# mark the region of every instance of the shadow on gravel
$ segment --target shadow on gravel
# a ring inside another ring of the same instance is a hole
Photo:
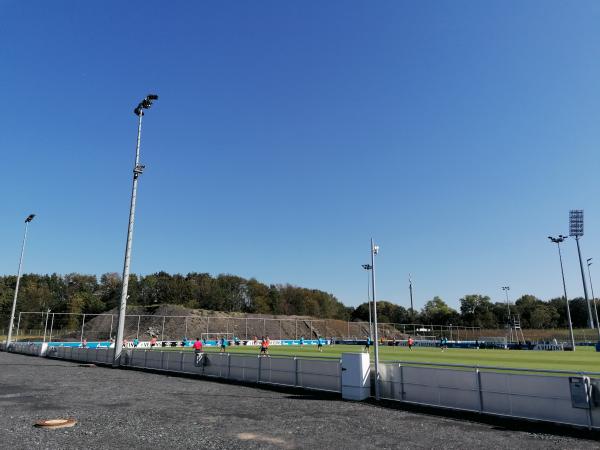
[[[376,407],[394,409],[436,417],[443,417],[457,420],[466,424],[472,422],[490,425],[492,429],[499,431],[510,432],[519,431],[528,433],[532,435],[550,435],[560,437],[572,437],[582,439],[587,439],[596,441],[600,440],[600,431],[583,428],[575,428],[565,425],[554,423],[549,423],[539,422],[522,419],[489,415],[466,411],[458,411],[447,409],[442,409],[428,406],[396,402],[385,400],[381,400],[377,402],[373,399],[366,401]]]

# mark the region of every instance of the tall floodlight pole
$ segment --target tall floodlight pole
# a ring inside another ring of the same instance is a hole
[[[127,301],[127,296],[130,267],[130,262],[135,212],[137,189],[139,175],[143,173],[145,166],[140,164],[140,150],[143,110],[151,107],[153,101],[158,99],[158,96],[151,94],[141,101],[134,110],[134,114],[138,116],[138,128],[135,158],[133,173],[133,180],[128,227],[122,282],[122,290],[120,302],[117,333],[115,345],[114,358],[113,365],[117,367],[120,363],[120,358],[123,345],[124,329]]]
[[[372,238],[371,241],[371,267],[372,289],[373,314],[374,330],[374,353],[375,373],[376,377],[375,384],[375,396],[378,401],[380,397],[380,388],[379,383],[380,379],[379,374],[379,357],[378,348],[379,344],[378,339],[377,305],[375,277],[375,257],[379,251],[379,246],[374,245]]]
[[[569,302],[567,295],[566,286],[563,267],[560,245],[567,237],[567,236],[560,235],[555,238],[551,236],[548,237],[552,243],[556,243],[557,245],[560,263],[562,279],[564,295],[567,311],[567,315],[569,327],[571,342],[573,350],[575,352],[575,343],[571,318]]]
[[[592,297],[593,307],[595,314],[596,325],[598,330],[599,339],[600,341],[600,322],[598,318],[597,304],[593,289],[593,285],[590,270],[590,266],[593,264],[592,259],[594,258],[588,258],[587,261],[588,275],[588,279],[589,279]]]
[[[372,266],[368,264],[363,264],[362,266],[367,272],[368,290],[368,294],[367,301],[368,299],[369,327],[369,337],[372,341],[373,338],[373,334],[372,317],[371,311],[372,307],[370,295],[370,276],[369,272],[372,268]]]
[[[569,214],[570,236],[575,237],[578,253],[583,286],[584,291],[584,295],[588,310],[589,327],[593,329],[594,327],[594,322],[591,309],[590,301],[588,296],[584,270],[580,248],[579,239],[583,234],[583,210],[571,210]]]
[[[501,289],[505,292],[506,296],[506,300],[508,316],[508,317],[510,321],[510,310],[509,301],[508,292],[510,289],[510,287],[508,286],[503,286]]]
[[[411,275],[409,273],[409,287],[411,314],[411,321],[415,322],[414,321],[414,316],[413,297],[413,292]]]
[[[14,320],[16,309],[17,300],[20,280],[22,273],[22,268],[23,260],[28,228],[29,223],[32,221],[36,214],[30,214],[25,220],[25,227],[23,240],[18,269],[18,273],[14,295],[7,339],[7,347],[11,343],[12,335],[12,331],[14,324]]]

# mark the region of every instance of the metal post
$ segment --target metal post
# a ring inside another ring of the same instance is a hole
[[[54,321],[55,314],[53,312],[52,317],[50,330],[49,341],[50,343],[52,340],[53,325]]]
[[[246,318],[245,321],[245,339],[248,340],[248,318]]]
[[[594,322],[591,309],[590,301],[588,295],[587,288],[584,271],[579,241],[579,236],[575,236],[575,240],[576,240],[579,259],[583,285],[584,291],[584,295],[588,310],[589,328],[594,329]]]
[[[373,337],[373,333],[372,314],[372,303],[370,293],[370,275],[368,270],[367,273],[367,277],[368,285],[367,283],[368,290],[368,294],[367,298],[369,317],[369,337],[372,341]]]
[[[165,316],[163,316],[162,326],[161,337],[161,341],[164,341],[164,336],[165,320]]]
[[[19,312],[17,327],[16,333],[17,339],[18,340],[19,333],[20,329],[20,325],[22,314],[22,312]]]
[[[48,319],[50,311],[49,309],[46,313],[46,317],[44,329],[43,341],[45,344],[46,340],[46,335],[47,331]]]
[[[571,340],[573,351],[576,350],[574,337],[572,324],[570,310],[569,301],[567,295],[566,286],[563,267],[561,250],[560,247],[560,241],[556,241],[557,244],[561,269],[561,273],[563,285],[564,295],[566,303],[569,328]]]
[[[207,323],[206,328],[207,326],[206,330],[207,338],[208,340],[209,335],[208,337],[209,331],[209,325],[210,317],[207,316]]]
[[[380,397],[379,372],[379,356],[378,349],[379,351],[378,332],[377,317],[376,294],[375,271],[375,258],[374,258],[376,250],[373,243],[373,239],[371,239],[371,259],[372,293],[373,309],[374,331],[374,351],[375,373],[376,377],[375,382],[375,396],[378,401]]]
[[[138,319],[137,328],[136,337],[139,341],[140,322],[141,320],[141,315],[138,315]]]
[[[7,347],[11,343],[12,335],[12,331],[14,324],[15,313],[19,287],[21,277],[22,273],[23,260],[29,222],[33,219],[31,214],[25,221],[25,229],[22,243],[22,247],[19,262],[18,271],[15,290],[14,295],[12,308],[7,340]]]
[[[281,340],[283,339],[282,330],[282,322],[280,318],[279,323],[280,339]]]
[[[134,225],[138,178],[141,172],[138,170],[140,158],[140,148],[142,124],[143,111],[139,110],[138,118],[139,116],[135,161],[134,165],[132,191],[131,198],[129,220],[125,253],[124,266],[122,280],[122,290],[120,302],[118,323],[113,365],[118,366],[120,362],[120,357],[122,350],[127,300],[127,296],[130,268],[131,251]]]
[[[184,319],[184,326],[185,330],[184,333],[184,337],[187,341],[188,332],[187,319],[187,315]]]
[[[600,341],[600,322],[598,318],[597,304],[593,289],[593,285],[590,271],[590,267],[592,264],[591,259],[590,257],[587,261],[588,273],[588,278],[589,278],[592,297],[594,308],[596,323],[598,331],[599,339]]]
[[[266,336],[266,319],[263,319],[263,336]]]
[[[409,275],[409,292],[410,296],[411,312],[411,321],[415,322],[414,321],[414,311],[413,300],[413,296],[412,281],[410,273]]]
[[[114,317],[112,313],[111,312],[111,320],[109,334],[109,340],[110,342],[110,338],[111,340],[112,338],[113,323]]]
[[[83,314],[82,323],[81,331],[80,342],[83,342],[84,327],[85,323],[85,318],[86,314]]]

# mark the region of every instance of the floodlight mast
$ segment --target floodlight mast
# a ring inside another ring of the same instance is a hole
[[[548,238],[552,243],[556,243],[557,245],[560,263],[562,279],[564,295],[567,311],[567,315],[569,328],[572,347],[573,351],[576,350],[574,337],[571,317],[570,310],[569,301],[567,295],[562,258],[561,252],[560,245],[567,237],[567,236],[560,235],[557,237],[548,236]]]
[[[369,337],[372,341],[373,337],[372,315],[371,313],[372,305],[370,294],[370,276],[369,272],[372,268],[373,267],[369,264],[363,264],[362,267],[367,271],[368,289],[368,296],[367,298],[368,302],[368,306],[369,328]]]
[[[25,225],[24,236],[23,235],[22,247],[19,262],[17,278],[12,307],[10,321],[7,338],[7,349],[11,342],[12,338],[12,332],[14,325],[14,321],[19,288],[22,272],[22,268],[27,235],[28,230],[28,226],[35,216],[35,214],[30,214],[24,221]]]
[[[594,328],[594,321],[593,319],[590,301],[588,296],[587,287],[581,253],[579,239],[584,233],[583,210],[571,210],[569,214],[570,236],[575,237],[578,253],[581,273],[584,292],[584,296],[588,311],[588,318],[589,328]]]
[[[600,322],[598,318],[597,304],[593,289],[593,285],[590,270],[590,266],[593,264],[592,259],[594,258],[588,258],[587,261],[588,274],[588,278],[590,283],[591,294],[592,294],[593,309],[595,313],[595,317],[596,323],[599,339],[600,341]]]
[[[508,286],[503,286],[502,289],[505,292],[506,296],[506,301],[508,314],[509,322],[510,320],[510,308],[509,303],[508,292],[510,289],[510,287]]]
[[[378,348],[379,344],[378,339],[378,329],[376,299],[375,268],[375,255],[377,255],[379,251],[379,246],[374,245],[372,237],[371,240],[371,267],[372,289],[373,312],[374,332],[374,352],[375,374],[376,375],[375,382],[375,396],[378,401],[380,397],[380,391],[379,362],[379,357]]]
[[[139,175],[143,173],[145,166],[140,164],[140,151],[143,110],[151,107],[153,101],[158,99],[158,95],[150,94],[140,102],[134,110],[134,114],[138,116],[138,128],[135,159],[133,173],[133,181],[130,208],[128,228],[122,282],[122,290],[120,302],[117,331],[117,335],[114,352],[113,366],[120,366],[120,357],[122,352],[124,333],[124,329],[127,301],[128,284],[129,278],[131,253],[137,193],[137,188]]]

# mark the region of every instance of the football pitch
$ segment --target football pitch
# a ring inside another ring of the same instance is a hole
[[[411,351],[404,347],[379,346],[380,361],[401,361],[417,363],[429,363],[462,364],[476,366],[487,366],[529,369],[539,369],[573,371],[600,372],[600,354],[592,347],[578,347],[575,352],[565,351],[544,351],[488,349],[447,349],[443,352],[438,348],[416,347]],[[335,345],[323,347],[323,351],[319,352],[315,346],[271,346],[268,353],[272,356],[287,356],[310,357],[328,356],[336,357],[346,352],[356,352],[364,350],[362,345]],[[231,346],[226,348],[228,353],[259,354],[259,346]],[[204,352],[209,353],[219,352],[219,348],[205,347]],[[371,360],[375,351],[371,347]]]

